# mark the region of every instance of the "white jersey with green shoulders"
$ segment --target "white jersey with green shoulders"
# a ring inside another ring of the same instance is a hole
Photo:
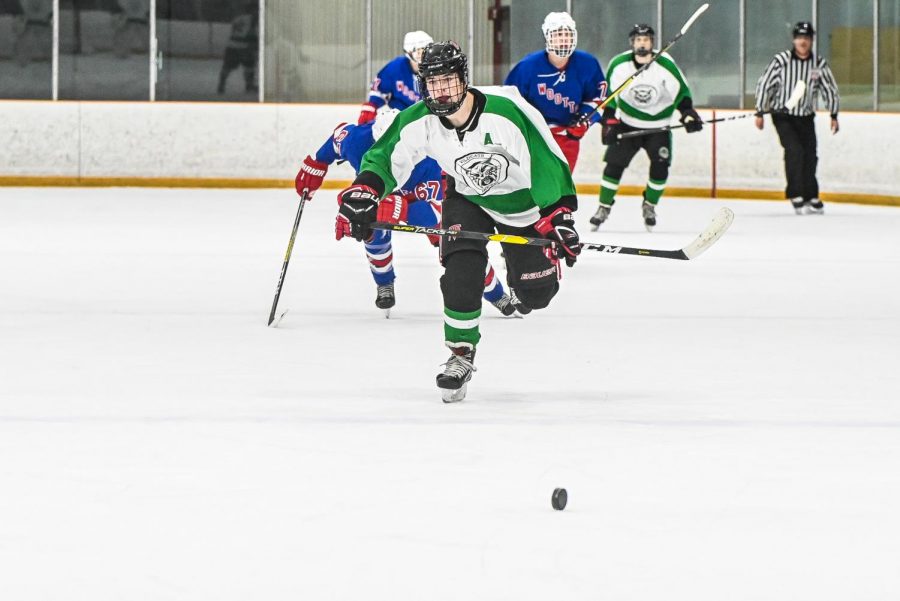
[[[684,98],[692,96],[685,77],[668,53],[663,54],[642,73],[616,98],[608,106],[615,109],[617,118],[625,124],[638,128],[655,128],[670,125],[674,112]],[[614,57],[608,66],[607,77],[611,89],[615,89],[636,72],[639,67],[634,60],[632,51],[626,51]]]
[[[422,101],[400,112],[386,131],[363,157],[360,172],[373,172],[384,182],[386,191],[392,190],[409,177],[416,164],[427,156],[433,158],[449,176],[454,178],[456,191],[485,210],[496,222],[518,227],[530,226],[540,218],[540,209],[557,203],[561,197],[576,193],[567,163],[542,116],[511,86],[485,86],[471,89],[485,98],[482,108],[476,98],[475,112],[460,138],[456,129],[430,112]]]

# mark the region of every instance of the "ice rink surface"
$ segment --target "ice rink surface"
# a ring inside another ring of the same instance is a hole
[[[486,305],[476,372],[464,404],[442,405],[433,380],[445,358],[436,254],[420,236],[395,237],[398,303],[389,321],[374,307],[375,289],[359,244],[333,241],[334,191],[322,191],[306,209],[281,301],[290,310],[277,330],[264,326],[297,204],[292,190],[0,189],[0,597],[9,600],[499,600],[886,600],[900,597],[900,209],[829,204],[826,216],[795,216],[787,203],[663,199],[656,233],[643,232],[637,198],[620,199],[602,233],[587,230],[595,199],[582,196],[582,239],[663,248],[680,248],[702,230],[719,205],[736,212],[733,228],[701,258],[688,262],[587,253],[566,276],[550,309],[507,320]],[[551,510],[551,491],[560,485],[570,492],[566,511]]]

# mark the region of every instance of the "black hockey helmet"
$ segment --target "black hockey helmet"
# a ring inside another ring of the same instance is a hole
[[[433,113],[440,116],[445,116],[456,112],[464,100],[469,87],[468,68],[467,58],[457,43],[453,41],[428,44],[425,48],[418,66],[417,82],[420,94],[428,109]],[[429,94],[427,84],[429,78],[449,74],[458,74],[461,89],[456,92],[452,98],[443,97],[435,98]]]
[[[651,38],[651,45],[655,45],[655,30],[650,25],[641,23],[643,24],[635,24],[630,31],[628,37],[629,47],[633,49],[634,45],[634,39],[639,36],[647,36]],[[640,56],[644,56],[651,53],[653,50],[640,49],[639,51],[634,51]]]
[[[815,31],[813,26],[811,22],[807,21],[799,21],[794,27],[792,32],[794,37],[802,36],[815,37]]]

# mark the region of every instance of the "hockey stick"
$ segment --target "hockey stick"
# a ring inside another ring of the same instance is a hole
[[[629,77],[603,100],[600,104],[583,118],[585,121],[589,121],[597,112],[602,110],[613,100],[624,91],[625,88],[639,75],[648,69],[652,64],[656,62],[661,55],[669,50],[689,29],[698,18],[709,8],[709,4],[705,3],[697,9],[682,27],[678,35],[668,42],[667,45],[654,55],[650,61],[639,68]]]
[[[786,102],[784,108],[776,111],[764,111],[764,113],[777,113],[782,110],[787,111],[791,110],[797,106],[805,93],[806,89],[806,83],[802,80],[798,80],[790,96]],[[617,135],[617,139],[624,139],[643,136],[678,129],[685,127],[685,125],[681,124],[658,128],[626,132]],[[704,121],[705,124],[723,122],[744,119],[752,116],[756,116],[756,113],[748,113],[746,114],[738,115]]]
[[[276,288],[274,299],[269,316],[267,326],[272,326],[275,316],[282,288],[291,256],[300,221],[305,204],[310,199],[309,189],[304,189],[302,193],[298,209],[285,255],[284,261]],[[287,310],[284,310],[275,323],[275,327],[277,327]]]
[[[681,249],[669,250],[647,249],[587,242],[581,244],[582,248],[606,253],[632,255],[683,260],[694,259],[705,251],[722,236],[734,220],[734,214],[730,209],[723,207],[717,212],[708,226],[694,241]],[[371,228],[386,231],[433,235],[444,237],[473,239],[510,244],[550,247],[556,242],[543,238],[535,238],[522,236],[469,231],[375,222],[370,225]]]

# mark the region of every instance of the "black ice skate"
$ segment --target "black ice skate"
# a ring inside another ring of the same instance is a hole
[[[601,203],[593,216],[589,220],[592,226],[591,231],[597,231],[602,224],[606,221],[610,213],[611,207]]]
[[[476,350],[470,345],[464,343],[459,346],[451,347],[452,354],[446,363],[444,371],[436,377],[437,386],[441,389],[443,403],[459,402],[465,399],[467,388],[467,383],[476,369],[473,364]]]
[[[806,210],[808,214],[824,214],[824,205],[819,198],[814,198],[810,200],[806,206]]]
[[[645,199],[642,204],[642,209],[645,226],[648,232],[652,232],[657,223],[656,219],[655,206]]]
[[[523,316],[529,314],[532,310],[532,308],[528,306],[523,304],[518,298],[514,290],[510,288],[509,295],[510,293],[511,302],[515,309],[517,313]]]
[[[394,282],[384,285],[378,286],[377,291],[377,296],[375,302],[376,306],[385,312],[385,317],[389,319],[390,313],[390,309],[395,305]]]
[[[500,299],[491,303],[494,306],[501,312],[501,314],[507,317],[515,315],[516,311],[516,306],[512,297],[508,294],[504,294]]]
[[[806,205],[806,201],[800,197],[789,199],[797,215],[804,215],[804,208]]]

